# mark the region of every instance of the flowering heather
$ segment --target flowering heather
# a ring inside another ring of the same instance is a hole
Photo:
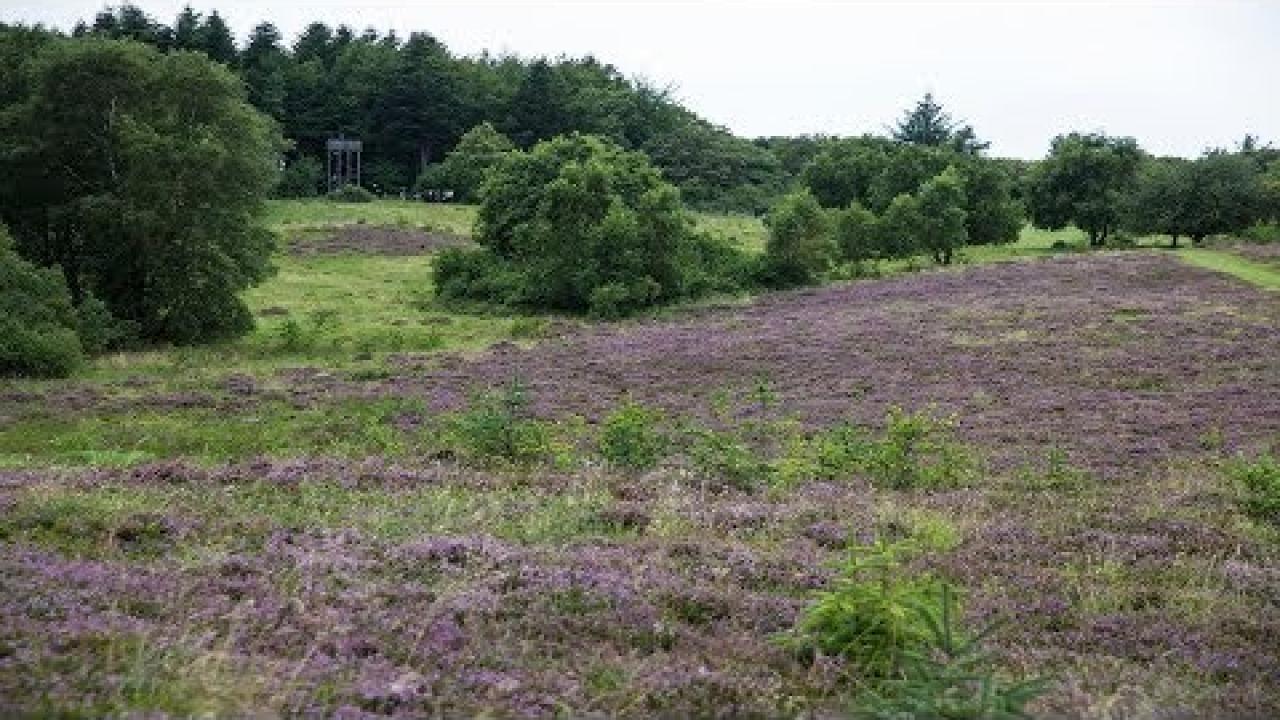
[[[473,356],[400,356],[384,374],[362,381],[317,368],[261,376],[237,375],[187,387],[139,381],[0,388],[0,417],[89,417],[125,430],[138,416],[185,419],[193,412],[265,414],[269,404],[300,408],[287,429],[299,435],[334,423],[319,450],[210,454],[194,444],[132,462],[9,462],[0,469],[0,716],[451,717],[839,716],[865,682],[846,659],[795,654],[776,639],[835,578],[850,549],[879,539],[917,541],[930,549],[910,565],[956,585],[969,627],[994,626],[988,645],[1000,673],[1053,680],[1032,709],[1049,717],[1272,717],[1280,715],[1280,555],[1276,530],[1244,513],[1223,459],[1265,450],[1280,431],[1280,299],[1157,254],[1117,254],[975,268],[770,296],[745,307],[709,308],[666,319],[571,332],[530,347],[504,345]],[[623,471],[570,444],[567,462],[489,467],[462,461],[447,452],[356,452],[342,442],[363,426],[379,442],[431,433],[438,411],[462,407],[474,389],[503,385],[515,375],[529,385],[533,413],[546,419],[601,418],[624,396],[779,449],[787,445],[764,420],[793,414],[806,427],[829,427],[844,419],[877,428],[891,405],[956,413],[959,438],[991,461],[975,480],[941,489],[891,489],[859,473],[790,476],[786,483],[714,483],[698,476],[685,457],[663,457],[655,469]],[[421,401],[348,418],[348,402]]]

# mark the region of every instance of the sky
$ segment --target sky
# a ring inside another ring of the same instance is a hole
[[[1043,157],[1053,135],[1074,130],[1130,135],[1155,154],[1195,156],[1207,147],[1232,147],[1248,132],[1280,145],[1280,0],[1204,0],[1200,2],[966,1],[749,0],[496,2],[492,0],[397,2],[390,0],[311,0],[285,3],[266,0],[192,0],[196,11],[218,10],[243,39],[253,25],[264,20],[275,23],[290,40],[311,20],[398,32],[428,31],[458,54],[590,55],[674,92],[679,100],[700,115],[743,136],[880,133],[928,91],[954,116],[971,124],[997,155],[1028,158]],[[67,29],[103,9],[104,2],[68,0],[0,0],[0,21],[38,23]],[[171,23],[185,1],[141,0],[135,3],[155,18]]]

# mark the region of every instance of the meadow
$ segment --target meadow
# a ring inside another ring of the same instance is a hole
[[[1044,678],[1034,714],[1058,717],[1266,717],[1280,713],[1280,465],[1280,270],[1271,246],[1222,244],[1172,251],[1143,238],[1133,250],[1086,251],[1083,232],[1025,230],[1016,244],[966,249],[952,268],[912,259],[879,263],[870,276],[803,290],[701,301],[610,324],[547,314],[517,314],[442,304],[431,291],[431,252],[467,240],[474,208],[404,202],[274,201],[267,220],[281,238],[277,275],[248,294],[258,328],[232,343],[106,355],[69,381],[0,380],[0,714],[349,717],[839,716],[863,686],[849,657],[798,652],[783,640],[856,551],[882,541],[916,548],[904,571],[943,578],[957,589],[967,624],[993,628],[986,644],[1000,676]],[[698,215],[699,227],[760,253],[766,232],[756,217]]]

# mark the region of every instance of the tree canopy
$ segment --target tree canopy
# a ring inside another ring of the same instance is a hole
[[[1091,246],[1102,246],[1120,223],[1127,194],[1132,190],[1143,155],[1135,139],[1127,137],[1113,137],[1097,133],[1090,134],[1070,133],[1053,139],[1048,157],[1036,165],[1030,177],[1029,209],[1032,219],[1038,226],[1049,229],[1059,229],[1072,224],[1087,232]]]
[[[104,301],[114,315],[135,325],[146,338],[188,342],[239,334],[250,328],[253,320],[237,293],[269,274],[273,237],[254,221],[276,174],[276,159],[283,143],[271,121],[248,105],[242,83],[232,72],[201,54],[180,51],[166,54],[133,42],[84,38],[47,43],[32,59],[12,69],[23,76],[26,92],[0,116],[0,217],[11,226],[22,254],[42,265],[60,265],[73,299],[79,304],[91,293]]]

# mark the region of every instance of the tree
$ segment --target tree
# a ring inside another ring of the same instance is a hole
[[[890,146],[888,142],[879,138],[865,137],[837,141],[818,153],[800,174],[804,185],[825,208],[844,208],[855,202],[867,205],[871,203],[872,187],[889,163]]]
[[[286,90],[286,69],[288,58],[281,44],[281,36],[277,28],[271,23],[261,23],[253,29],[249,41],[240,57],[240,73],[246,85],[248,100],[254,107],[281,122],[284,118],[284,105]]]
[[[1037,226],[1048,229],[1060,229],[1073,223],[1089,235],[1090,245],[1096,247],[1104,244],[1121,219],[1126,195],[1131,191],[1143,155],[1134,138],[1072,133],[1054,138],[1049,155],[1034,168],[1031,175],[1030,210],[1033,221]]]
[[[876,223],[877,241],[880,257],[885,258],[908,257],[917,253],[920,248],[919,242],[925,222],[919,200],[916,196],[904,193],[894,198]]]
[[[1190,161],[1180,158],[1152,158],[1143,162],[1137,175],[1133,191],[1129,194],[1124,210],[1123,224],[1127,230],[1140,235],[1170,235],[1172,247],[1177,247],[1179,236],[1185,234],[1188,228],[1185,220],[1191,180]]]
[[[64,377],[81,363],[83,354],[77,331],[77,316],[62,276],[55,269],[42,269],[18,256],[4,227],[0,225],[0,376]]]
[[[191,51],[200,49],[200,39],[199,34],[201,23],[201,15],[193,10],[188,4],[180,12],[173,25],[172,38],[172,49]]]
[[[223,64],[234,66],[237,60],[237,51],[234,37],[229,27],[217,11],[213,11],[205,18],[196,35],[197,43],[197,49],[204,52],[210,59]]]
[[[1184,233],[1198,244],[1210,235],[1236,233],[1263,219],[1266,213],[1266,192],[1256,164],[1246,154],[1212,150],[1189,164],[1181,217]]]
[[[1126,207],[1126,225],[1131,231],[1147,234],[1165,234],[1171,236],[1171,244],[1176,248],[1178,236],[1186,235],[1198,244],[1210,235],[1240,232],[1266,217],[1267,211],[1266,190],[1256,164],[1246,153],[1212,151],[1193,161],[1171,158],[1145,161]]]
[[[836,248],[832,233],[832,220],[811,193],[801,189],[784,196],[770,212],[765,222],[769,232],[762,268],[764,282],[775,287],[789,287],[815,283],[829,269],[836,255]]]
[[[693,241],[692,220],[681,205],[677,190],[665,181],[645,157],[593,136],[576,134],[540,143],[527,152],[509,152],[484,183],[475,236],[482,249],[444,254],[436,264],[437,291],[447,297],[463,297],[614,316],[678,297],[684,284],[679,260],[683,245]]]
[[[861,262],[875,258],[879,253],[877,242],[877,217],[871,212],[856,202],[843,211],[837,211],[835,226],[835,238],[843,259],[854,262]]]
[[[935,261],[948,266],[952,261],[955,250],[964,245],[967,239],[964,182],[956,167],[951,167],[924,184],[919,194],[919,204],[921,215],[920,232],[917,241],[924,250],[930,253]]]
[[[490,123],[485,122],[469,130],[442,163],[432,168],[418,181],[421,188],[452,189],[460,200],[469,201],[475,199],[486,176],[492,169],[500,164],[504,156],[515,149],[513,143]]]
[[[1003,244],[1017,241],[1025,219],[1022,205],[1014,198],[1015,183],[1002,163],[992,159],[980,157],[962,156],[955,166],[963,180],[965,199],[967,243],[971,245]]]
[[[91,292],[101,298],[115,316],[135,323],[145,337],[187,342],[237,335],[252,327],[252,318],[237,293],[269,274],[273,237],[256,222],[264,197],[275,181],[276,159],[283,144],[270,120],[247,105],[242,84],[230,71],[195,53],[162,54],[138,44],[85,38],[51,43],[31,63],[32,86],[27,97],[0,118],[0,216],[12,227],[23,255],[41,264],[59,264],[75,302],[82,304]]]
[[[932,147],[948,147],[958,152],[969,154],[976,154],[989,147],[989,143],[979,141],[972,127],[954,120],[950,116],[934,98],[931,93],[926,93],[914,108],[905,112],[896,125],[890,129],[892,138],[897,142]]]

